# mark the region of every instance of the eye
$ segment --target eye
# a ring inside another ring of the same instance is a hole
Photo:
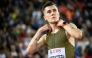
[[[58,10],[54,9],[53,9],[54,12]]]
[[[51,13],[50,9],[49,11],[48,9],[47,13]]]

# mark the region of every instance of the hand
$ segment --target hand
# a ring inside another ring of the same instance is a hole
[[[62,26],[62,25],[64,21],[61,19],[57,22],[57,26]]]
[[[46,25],[42,26],[39,30],[42,32],[49,31],[50,33],[52,29],[51,28],[47,23]]]

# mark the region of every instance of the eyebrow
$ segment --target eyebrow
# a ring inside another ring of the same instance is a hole
[[[58,10],[54,8],[53,10]],[[49,11],[51,10],[47,10],[47,12]]]
[[[52,9],[55,10],[56,10],[56,8]]]

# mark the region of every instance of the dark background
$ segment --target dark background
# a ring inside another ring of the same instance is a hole
[[[38,29],[40,27],[46,23],[43,18],[42,11],[42,7],[45,2],[49,0],[0,0],[0,57],[3,58],[19,58],[17,57],[22,58],[30,58],[28,57],[35,58],[46,58],[47,56],[47,50],[46,46],[42,48],[36,53],[35,53],[32,55],[28,55],[25,50],[29,42],[34,35],[35,33]],[[76,57],[87,58],[92,58],[92,0],[50,0],[57,4],[58,7],[60,12],[61,16],[62,19],[68,22],[73,22],[78,28],[82,30],[83,34],[83,36],[81,40],[76,40],[76,44],[75,51],[76,49],[75,55]]]

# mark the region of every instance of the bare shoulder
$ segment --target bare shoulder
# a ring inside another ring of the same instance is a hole
[[[69,39],[68,39],[71,44],[75,47],[75,40],[71,35]]]
[[[46,34],[43,34],[41,38],[46,38]]]
[[[46,40],[46,34],[43,35],[45,42]]]
[[[44,41],[45,43],[46,39],[46,34],[43,34],[39,40],[40,41]]]

